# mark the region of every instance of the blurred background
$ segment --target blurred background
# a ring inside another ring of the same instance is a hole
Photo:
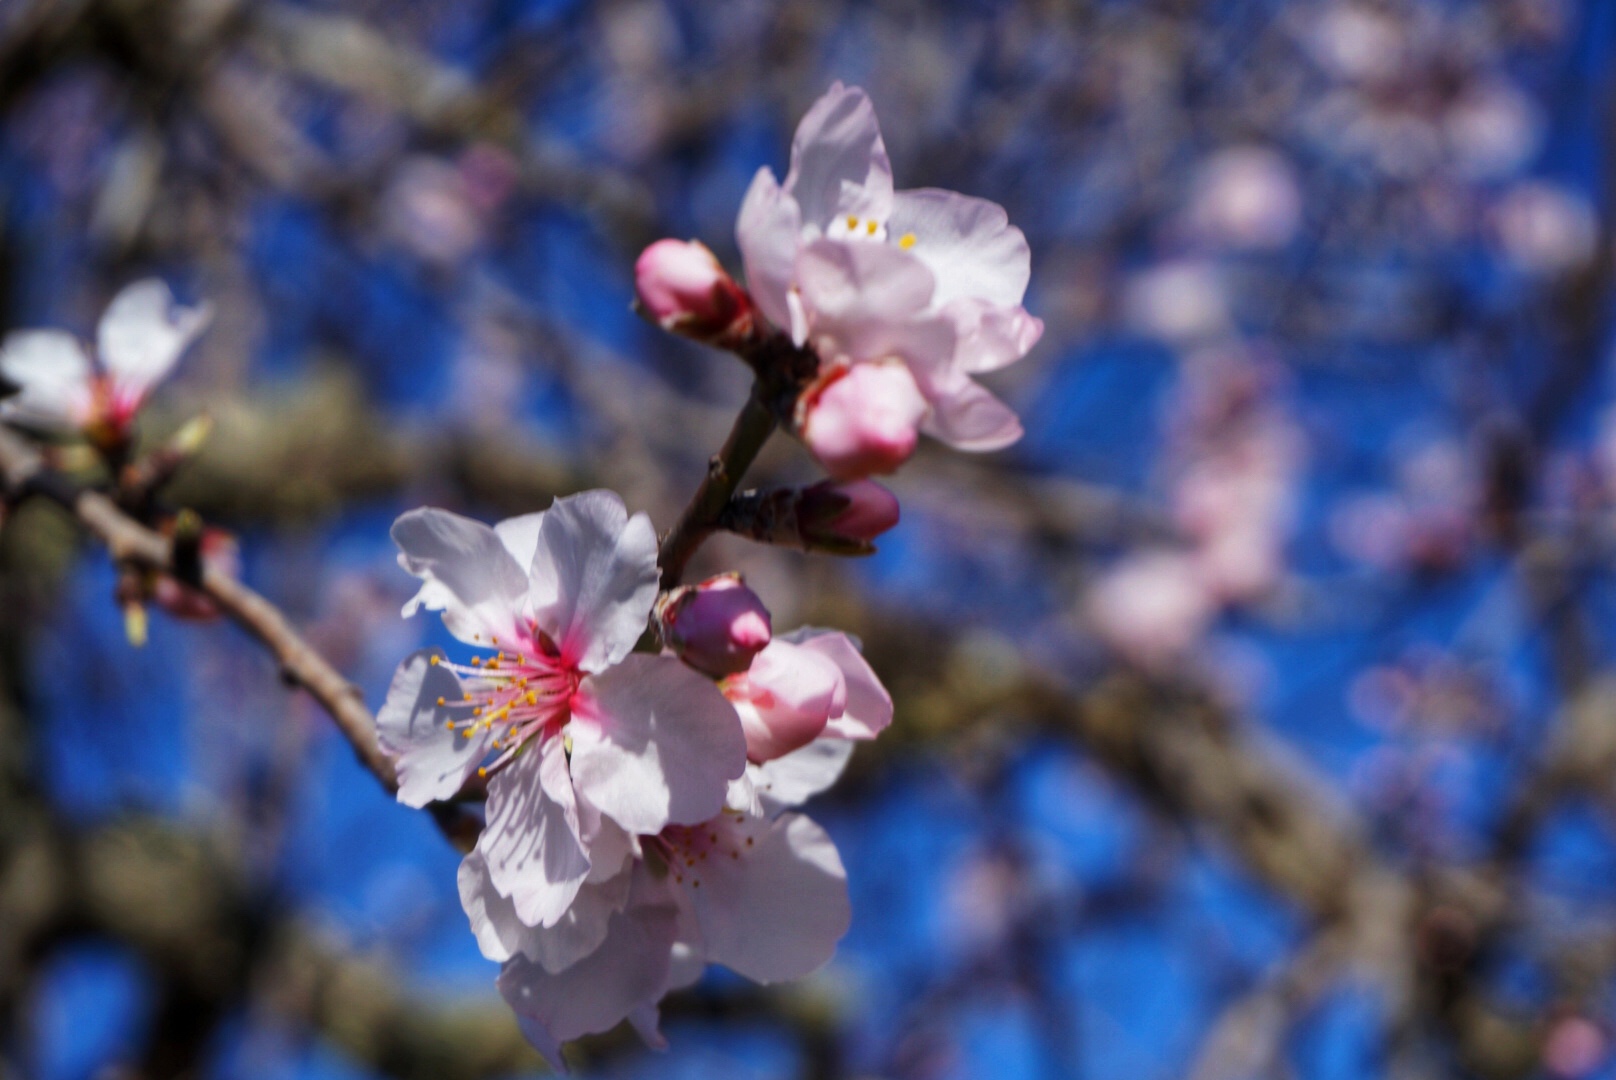
[[[395,566],[386,528],[399,511],[428,502],[493,520],[588,486],[608,485],[667,528],[746,393],[740,363],[660,333],[630,313],[633,257],[657,237],[699,238],[738,272],[732,220],[755,169],[784,170],[795,120],[834,78],[867,87],[902,187],[944,186],[1004,203],[1034,251],[1029,307],[1049,329],[1028,359],[988,381],[1025,417],[1024,441],[987,458],[927,448],[893,481],[905,518],[872,559],[842,562],[720,540],[696,569],[741,569],[784,629],[811,622],[856,631],[899,705],[897,723],[811,811],[836,838],[849,872],[855,922],[834,963],[804,983],[764,989],[718,972],[666,1002],[663,1056],[622,1030],[574,1046],[582,1076],[942,1080],[1616,1077],[1616,574],[1616,372],[1612,360],[1616,6],[1591,0],[887,0],[785,4],[723,0],[0,0],[0,327],[62,326],[87,336],[112,292],[150,272],[217,306],[216,322],[143,418],[151,440],[206,411],[216,429],[170,495],[238,536],[242,568],[377,705],[398,659],[442,629],[398,614],[414,583]],[[426,816],[394,805],[311,700],[283,688],[269,659],[232,626],[154,618],[144,649],[127,643],[108,556],[38,500],[0,529],[0,1076],[23,1078],[481,1079],[539,1073],[476,948],[454,892],[456,855]],[[758,482],[814,478],[801,447],[780,437],[759,462]]]

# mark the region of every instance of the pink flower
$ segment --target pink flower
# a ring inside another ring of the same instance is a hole
[[[825,734],[845,740],[872,739],[890,724],[893,710],[890,696],[848,635],[806,627],[775,639],[756,656],[748,672],[725,679],[721,686],[742,720],[750,761],[768,762],[795,751]]]
[[[724,574],[692,586],[679,587],[659,602],[657,611],[663,642],[689,665],[706,674],[719,678],[747,670],[756,655],[771,641],[771,617],[759,598],[734,574]]]
[[[461,864],[461,898],[484,955],[503,963],[498,985],[530,1041],[553,1064],[561,1066],[564,1041],[609,1029],[627,1017],[651,1045],[665,1045],[657,1031],[657,1004],[666,992],[695,983],[708,963],[717,963],[766,984],[806,976],[829,960],[851,921],[844,868],[829,836],[807,816],[787,811],[831,785],[846,765],[852,743],[829,733],[809,746],[767,764],[748,766],[743,802],[696,826],[670,825],[657,834],[637,837],[636,858],[612,879],[583,888],[564,919],[548,929],[528,926],[493,886],[485,861],[475,851]]]
[[[0,403],[0,415],[49,428],[78,429],[102,440],[124,440],[134,417],[154,386],[166,376],[188,346],[209,325],[212,310],[207,304],[193,309],[177,306],[167,285],[155,278],[132,283],[115,296],[100,321],[94,360],[75,337],[61,330],[28,330],[8,334],[0,351],[0,375],[18,387],[20,392]]]
[[[802,490],[797,510],[800,529],[804,538],[810,541],[833,543],[851,541],[868,543],[897,525],[900,515],[899,502],[890,490],[871,480],[857,480],[850,482],[824,481]]]
[[[913,454],[918,437],[918,427],[926,414],[928,405],[902,362],[885,361],[832,369],[817,386],[808,390],[799,406],[803,418],[798,427],[804,444],[835,480],[858,480],[873,474],[891,474]]]
[[[630,654],[648,620],[657,591],[656,536],[644,514],[631,518],[615,493],[593,491],[557,500],[549,510],[487,526],[445,511],[425,508],[402,515],[392,527],[402,566],[424,582],[403,613],[437,609],[456,638],[491,650],[467,664],[452,664],[433,649],[414,654],[401,665],[377,718],[381,743],[398,760],[399,801],[417,807],[452,796],[474,772],[488,775],[487,824],[476,845],[494,887],[526,925],[552,927],[562,922],[585,885],[614,876],[631,853],[630,837],[706,820],[720,811],[729,781],[743,774],[746,743],[733,709],[711,682],[670,657]]]
[[[743,334],[751,326],[751,303],[746,294],[719,263],[710,250],[698,242],[663,239],[648,246],[637,260],[635,269],[637,298],[647,314],[665,329],[703,340]]]
[[[1008,365],[1023,356],[1042,334],[1042,324],[1021,306],[1030,273],[1030,255],[1024,235],[1010,224],[1003,208],[985,200],[934,189],[894,192],[889,162],[872,106],[863,91],[837,83],[805,114],[793,141],[791,166],[782,185],[766,167],[757,173],[738,214],[737,235],[753,300],[767,319],[790,332],[796,344],[811,344],[827,367],[896,359],[906,364],[929,410],[921,429],[962,450],[993,450],[1015,441],[1022,432],[1015,415],[969,376]]]

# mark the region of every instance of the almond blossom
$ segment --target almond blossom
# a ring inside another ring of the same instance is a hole
[[[805,628],[775,640],[754,662],[754,670],[772,649],[778,673],[759,679],[770,684],[830,682],[815,734],[801,744],[766,761],[754,760],[729,784],[724,809],[698,824],[671,823],[657,832],[630,837],[631,853],[611,875],[592,876],[553,925],[535,926],[499,888],[484,853],[474,850],[462,863],[458,880],[462,902],[483,955],[504,964],[497,985],[519,1017],[526,1036],[552,1063],[561,1064],[561,1043],[631,1019],[651,1044],[658,1045],[655,1005],[665,993],[694,983],[708,963],[719,963],[752,980],[766,983],[804,977],[828,961],[850,921],[845,872],[829,835],[794,808],[835,782],[852,754],[853,741],[874,738],[892,719],[891,699],[846,634]],[[722,684],[736,698],[734,677]]]
[[[865,363],[901,360],[927,410],[919,429],[961,450],[996,450],[1018,439],[1022,429],[1013,412],[970,377],[1020,360],[1042,334],[1042,323],[1021,306],[1030,273],[1030,254],[1025,238],[996,203],[943,190],[894,191],[890,164],[872,106],[862,90],[837,83],[804,115],[793,142],[790,168],[783,184],[765,167],[757,173],[740,210],[736,230],[754,303],[767,319],[817,351],[827,371]]]
[[[769,983],[804,977],[828,962],[851,920],[845,871],[833,842],[820,826],[792,808],[831,785],[846,766],[852,743],[828,732],[820,740],[776,761],[748,767],[747,801],[695,826],[670,825],[655,835],[638,837],[636,857],[615,878],[582,890],[564,922],[548,929],[527,925],[494,886],[487,865],[476,851],[462,863],[459,882],[462,900],[484,956],[503,963],[497,986],[515,1012],[526,1037],[553,1065],[562,1066],[561,1045],[568,1040],[608,1030],[628,1018],[652,1046],[664,1045],[657,1031],[657,1004],[665,993],[693,984],[709,963],[720,964],[754,981]]]
[[[73,334],[53,329],[16,331],[8,335],[0,349],[0,375],[20,389],[16,395],[0,403],[0,416],[45,428],[83,431],[100,441],[116,443],[126,439],[131,423],[153,388],[170,372],[182,354],[211,321],[211,307],[206,304],[193,308],[177,306],[167,285],[158,279],[146,279],[127,286],[112,299],[100,322],[93,357]]]
[[[419,651],[401,664],[377,719],[381,744],[397,761],[400,802],[416,807],[453,796],[475,773],[488,777],[487,823],[475,848],[495,891],[527,926],[555,927],[566,920],[582,890],[614,879],[631,853],[632,837],[708,820],[721,810],[727,787],[745,769],[745,740],[734,710],[713,683],[671,657],[631,654],[658,594],[657,542],[648,517],[629,514],[615,493],[592,491],[557,500],[549,510],[488,526],[442,510],[420,509],[401,516],[392,528],[401,566],[424,582],[403,613],[437,609],[454,637],[489,650],[465,664],[452,663],[436,650]]]

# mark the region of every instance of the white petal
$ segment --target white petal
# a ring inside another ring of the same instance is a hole
[[[565,663],[589,672],[601,672],[628,654],[644,631],[658,590],[657,543],[654,527],[643,513],[630,518],[620,498],[613,491],[595,490],[556,500],[543,518],[529,575],[534,616],[560,649]]]
[[[915,371],[922,393],[932,405],[931,414],[922,422],[921,430],[960,451],[985,452],[1001,449],[1018,441],[1023,433],[1022,425],[1013,410],[963,372],[937,372]]]
[[[476,845],[486,860],[493,884],[500,895],[510,897],[520,920],[531,926],[551,926],[563,917],[589,873],[590,864],[581,840],[563,741],[552,737],[538,746],[530,744],[510,765],[490,779],[486,826]]]
[[[793,139],[791,165],[784,186],[800,205],[803,220],[823,227],[837,217],[847,215],[884,222],[891,210],[893,199],[891,167],[873,107],[863,89],[845,87],[838,82],[816,101],[800,122]]]
[[[820,239],[804,247],[797,260],[796,275],[814,340],[824,360],[834,359],[830,352],[854,360],[874,360],[890,355],[883,346],[893,328],[928,308],[934,289],[934,277],[924,264],[896,247],[874,243]]]
[[[747,818],[738,823],[724,817],[717,850],[686,875],[685,887],[698,917],[707,962],[722,963],[744,976],[765,983],[797,978],[811,973],[828,961],[851,922],[845,872],[831,839],[817,824],[801,814],[786,814],[774,820]]]
[[[626,829],[637,834],[657,834],[669,822],[691,824],[707,820],[721,810],[729,780],[743,774],[746,754],[745,740],[735,710],[712,683],[670,657],[635,654],[604,673],[586,678],[575,697],[571,727],[573,780],[588,800]]]
[[[422,650],[405,659],[395,673],[384,702],[376,713],[379,744],[396,762],[399,784],[398,801],[419,809],[433,801],[453,797],[487,755],[489,734],[476,730],[470,739],[445,725],[455,715],[438,701],[461,701],[462,687],[454,673],[432,663],[433,656],[442,656],[438,650]]]
[[[526,571],[532,564],[538,544],[539,533],[545,512],[536,512],[503,520],[494,526],[494,531],[519,567]]]
[[[954,365],[966,374],[996,370],[1021,359],[1042,336],[1044,324],[1021,307],[998,307],[979,300],[959,299],[948,304],[942,311],[954,324],[958,340]]]
[[[999,205],[986,200],[937,189],[922,189],[897,193],[888,227],[889,235],[898,239],[911,232],[916,239],[909,251],[927,264],[937,279],[935,302],[943,306],[958,298],[973,298],[1009,308],[1021,304],[1030,276],[1030,251],[1023,232],[1009,223],[1007,214]]]
[[[460,640],[489,642],[494,636],[507,641],[513,637],[524,609],[528,579],[493,529],[477,521],[437,508],[421,508],[401,515],[392,526],[391,537],[400,550],[400,567],[423,580],[421,589],[402,611],[407,618],[422,607],[443,612],[444,623]]]
[[[73,335],[57,330],[26,330],[8,334],[0,351],[0,375],[20,389],[18,393],[0,403],[4,413],[38,424],[54,427],[75,427],[89,421],[93,403],[91,384],[92,369],[81,345]]]
[[[783,809],[798,806],[833,785],[843,772],[853,752],[853,743],[844,737],[834,737],[827,734],[795,752],[762,764],[749,766],[749,775],[757,792],[758,805],[762,813],[770,817],[777,816]]]
[[[636,1010],[660,1000],[667,983],[671,943],[675,934],[676,909],[670,904],[639,904],[611,917],[604,943],[588,956],[560,973],[548,973],[542,966],[519,956],[505,963],[496,985],[517,1016],[530,1040],[554,1064],[560,1064],[559,1044],[584,1035],[609,1030]]]
[[[838,666],[846,683],[847,693],[845,710],[827,725],[826,734],[846,739],[873,739],[892,722],[893,706],[891,697],[850,636],[840,632],[805,627],[784,636],[787,640],[823,655]]]
[[[797,202],[781,190],[772,172],[765,166],[755,176],[741,205],[736,224],[736,240],[742,254],[748,290],[757,306],[775,327],[785,329],[790,327],[788,300],[798,249],[801,243],[802,219]]]
[[[98,357],[112,382],[116,394],[139,400],[170,371],[186,348],[209,324],[213,315],[210,304],[192,308],[177,306],[167,285],[159,279],[146,279],[127,286],[113,298],[100,322],[98,330]]]
[[[631,875],[625,871],[600,884],[585,884],[560,920],[550,928],[532,927],[521,921],[512,902],[494,888],[484,857],[475,849],[462,860],[458,875],[459,894],[484,957],[501,963],[519,954],[535,961],[549,973],[559,973],[593,952],[604,941],[611,916],[624,909],[629,893]]]
[[[666,1051],[669,1045],[665,1037],[661,1034],[659,1026],[659,1010],[655,1004],[643,1005],[631,1012],[628,1018],[632,1026],[649,1048],[659,1051]]]

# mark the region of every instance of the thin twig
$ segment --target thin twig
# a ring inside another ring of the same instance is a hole
[[[686,564],[705,539],[717,529],[720,518],[744,475],[776,427],[775,415],[768,405],[760,382],[755,385],[719,453],[710,459],[707,472],[693,497],[661,544],[658,558],[662,569],[662,588],[669,589],[678,585]]]
[[[362,693],[296,631],[277,607],[242,582],[218,570],[204,567],[200,587],[230,618],[266,647],[275,659],[285,682],[308,692],[332,718],[361,761],[390,794],[398,790],[396,766],[378,744],[375,717],[364,703]],[[171,542],[128,516],[108,496],[73,485],[47,468],[39,453],[13,432],[0,426],[0,473],[10,494],[40,493],[70,511],[91,534],[103,542],[116,562],[166,574],[171,571]],[[433,807],[433,816],[449,839],[464,850],[477,831],[474,819],[458,808],[447,804]],[[476,798],[477,790],[466,790],[464,798]]]

